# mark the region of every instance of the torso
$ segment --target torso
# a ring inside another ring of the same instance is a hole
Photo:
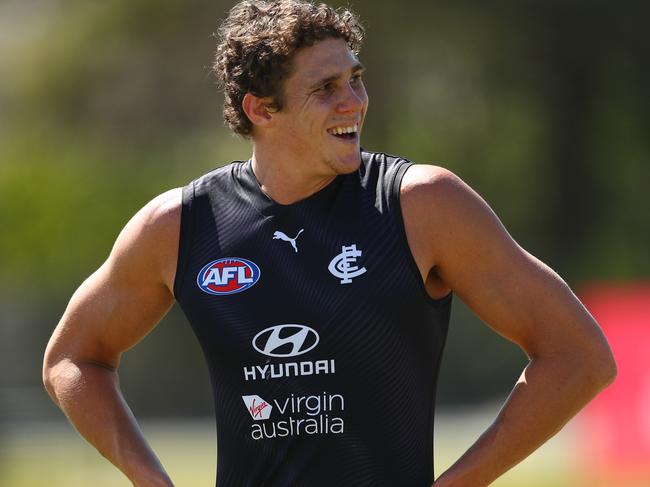
[[[374,485],[425,486],[433,481],[432,425],[436,378],[449,318],[449,297],[433,301],[427,294],[445,290],[422,285],[427,262],[409,249],[399,206],[399,182],[409,164],[382,154],[364,153],[364,163],[358,173],[339,177],[324,189],[295,205],[277,205],[259,190],[249,163],[235,163],[208,174],[185,189],[178,265],[174,291],[204,350],[214,385],[219,447],[217,486],[246,485]]]

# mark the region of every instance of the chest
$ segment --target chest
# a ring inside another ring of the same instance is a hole
[[[343,337],[359,327],[361,323],[375,323],[379,328],[383,322],[404,313],[417,293],[417,276],[409,264],[403,237],[388,214],[377,211],[371,203],[360,196],[356,201],[343,207],[334,203],[325,209],[299,208],[273,215],[264,215],[243,205],[234,217],[224,212],[215,224],[197,225],[187,267],[182,304],[199,338],[212,347],[225,347],[224,353],[251,353],[250,340],[260,331],[279,324],[307,324],[319,332]],[[378,330],[368,330],[369,335]]]

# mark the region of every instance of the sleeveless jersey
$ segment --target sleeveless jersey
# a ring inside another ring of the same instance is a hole
[[[260,188],[249,161],[231,163],[197,179],[183,189],[179,258],[174,292],[199,341],[206,358],[213,387],[217,427],[217,487],[359,486],[428,487],[433,483],[433,419],[437,377],[448,326],[451,296],[435,301],[428,296],[408,245],[399,202],[400,183],[410,162],[391,156],[363,151],[359,171],[337,177],[323,189],[305,199],[290,205],[275,204]]]

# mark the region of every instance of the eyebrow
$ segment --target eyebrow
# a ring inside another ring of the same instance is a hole
[[[343,73],[339,73],[334,75],[323,78],[316,82],[311,85],[308,89],[315,89],[323,85],[340,79],[343,77]],[[352,67],[350,71],[351,73],[356,74],[360,72],[364,72],[366,69],[364,65],[360,62],[356,62]]]

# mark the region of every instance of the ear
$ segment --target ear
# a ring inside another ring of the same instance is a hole
[[[245,94],[242,103],[242,107],[247,116],[254,126],[266,127],[272,122],[272,113],[269,107],[271,99],[268,97],[261,98],[254,95],[249,92]]]

